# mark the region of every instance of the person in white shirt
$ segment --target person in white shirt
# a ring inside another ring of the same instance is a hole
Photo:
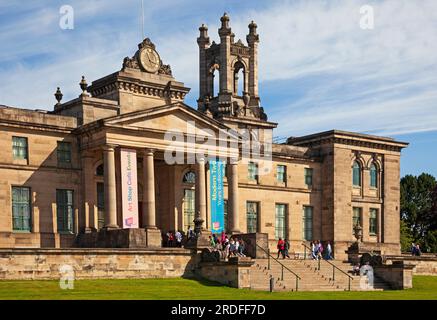
[[[182,235],[180,231],[179,230],[175,233],[175,237],[177,242],[177,247],[181,247],[182,245]]]

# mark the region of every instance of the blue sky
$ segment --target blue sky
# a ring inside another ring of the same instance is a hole
[[[437,54],[437,0],[371,0],[253,1],[144,0],[145,34],[155,43],[164,63],[171,65],[174,76],[192,89],[185,102],[195,107],[198,91],[198,50],[196,41],[199,25],[207,23],[212,40],[218,41],[219,18],[225,11],[230,14],[232,31],[245,42],[248,22],[257,21],[260,38],[260,90],[261,100],[270,120],[280,123],[273,135],[282,138],[332,129],[338,129],[389,136],[411,143],[402,155],[402,174],[428,172],[437,176]],[[141,39],[140,14],[141,0],[110,1],[94,0],[31,1],[25,2],[0,0],[0,104],[35,109],[52,109],[55,102],[53,95],[57,86],[61,86],[65,101],[76,97],[80,92],[78,84],[83,74],[89,82],[120,69],[123,58],[132,55]],[[75,25],[73,30],[62,30],[59,26],[59,8],[67,3],[74,8]],[[370,4],[375,11],[375,29],[363,31],[359,26],[361,5]]]

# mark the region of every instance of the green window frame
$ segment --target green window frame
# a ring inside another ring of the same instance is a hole
[[[304,206],[303,208],[302,231],[303,232],[302,236],[303,240],[308,241],[313,240],[313,207],[309,206]]]
[[[357,187],[361,187],[361,166],[358,161],[354,161],[353,166],[353,186]]]
[[[247,201],[246,204],[247,225],[247,233],[254,233],[258,232],[258,217],[259,203],[257,202]]]
[[[26,187],[18,187],[12,186],[12,208],[13,230],[16,231],[26,231],[31,232],[31,213],[30,192],[30,188]]]
[[[376,165],[373,162],[370,168],[370,187],[375,188],[379,187],[378,186],[377,177],[378,179],[378,174]]]
[[[67,232],[74,233],[74,194],[73,190],[61,189],[57,189],[56,192],[57,214],[57,228],[58,232]]]
[[[57,146],[57,157],[58,163],[69,164],[71,163],[71,144],[70,142],[58,141]]]
[[[258,166],[257,164],[253,162],[249,162],[248,167],[248,179],[252,181],[257,181],[258,179]]]
[[[286,237],[286,219],[287,205],[285,204],[276,204],[275,207],[275,239],[277,240],[280,238],[285,239]]]
[[[378,209],[372,208],[371,207],[369,214],[369,234],[372,235],[376,235],[377,233],[377,225]]]
[[[353,207],[352,224],[352,231],[354,234],[354,227],[359,223],[362,228],[362,208],[360,207]]]
[[[284,165],[277,165],[277,169],[276,176],[278,182],[285,183],[286,181],[286,166]]]
[[[184,199],[183,203],[184,207],[184,231],[188,231],[188,227],[194,228],[195,210],[195,190],[191,189],[184,189]]]
[[[307,187],[311,187],[313,183],[313,169],[311,168],[305,168],[304,171],[305,181],[305,185],[306,183]]]
[[[27,160],[28,158],[28,139],[25,137],[12,136],[12,148],[13,158],[16,159]]]

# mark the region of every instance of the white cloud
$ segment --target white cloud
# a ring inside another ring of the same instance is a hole
[[[334,1],[278,1],[269,3],[265,10],[243,9],[230,12],[232,28],[238,39],[245,40],[248,24],[253,18],[257,23],[261,41],[259,62],[262,99],[273,103],[264,106],[271,119],[280,121],[278,135],[297,135],[334,128],[388,134],[433,130],[437,129],[437,24],[437,2],[433,0]],[[0,54],[0,75],[0,103],[35,108],[50,109],[54,102],[53,96],[56,86],[61,85],[66,99],[73,98],[80,93],[78,84],[81,75],[85,74],[89,82],[119,69],[124,56],[133,54],[139,41],[138,20],[132,21],[137,3],[82,1],[73,4],[78,21],[77,30],[70,34],[57,29],[57,8],[35,7],[31,20],[18,20],[2,27],[0,42],[8,44]],[[192,88],[189,101],[196,99],[198,75],[198,55],[196,39],[200,22],[208,22],[210,37],[217,42],[220,12],[210,3],[209,21],[199,17],[200,9],[190,13],[189,6],[197,6],[200,2],[192,2],[176,5],[172,1],[146,2],[146,32],[157,45],[164,62],[171,64],[175,77]],[[375,7],[375,30],[363,30],[359,28],[359,6],[368,3]],[[26,61],[33,55],[44,54],[47,62]],[[280,96],[276,98],[277,91],[268,93],[262,87],[281,87]],[[179,31],[168,26],[176,23],[181,25]]]

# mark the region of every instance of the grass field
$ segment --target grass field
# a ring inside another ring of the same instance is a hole
[[[242,300],[246,299],[253,300],[264,299],[268,300],[293,299],[350,299],[354,300],[397,299],[437,299],[437,277],[427,276],[415,276],[413,283],[414,288],[409,290],[376,292],[303,292],[275,293],[236,289],[227,287],[216,283],[186,279],[155,279],[133,280],[81,280],[75,281],[73,290],[61,290],[58,281],[0,281],[0,300],[13,299],[74,299],[81,300],[90,299],[94,300],[109,299],[130,299],[134,300],[141,299],[174,299],[178,300],[193,299],[234,299]]]

